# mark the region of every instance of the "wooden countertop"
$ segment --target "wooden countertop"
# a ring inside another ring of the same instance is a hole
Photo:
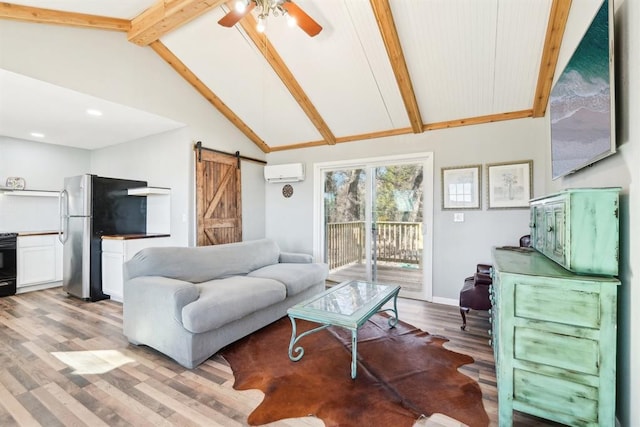
[[[134,239],[153,238],[170,237],[170,234],[150,234],[141,233],[137,234],[133,234],[111,235],[103,235],[101,239],[118,240],[129,240]],[[28,236],[51,235],[57,235],[59,231],[23,231],[21,232],[17,232],[18,236]]]
[[[24,231],[22,232],[17,232],[18,236],[29,236],[48,235],[57,235],[59,231]]]
[[[142,233],[138,234],[134,234],[112,235],[103,235],[102,238],[104,240],[129,240],[138,239],[151,238],[170,237],[170,234],[145,234]]]

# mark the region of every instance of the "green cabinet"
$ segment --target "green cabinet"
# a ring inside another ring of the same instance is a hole
[[[493,273],[491,323],[492,344],[495,356],[500,426],[511,426],[515,410],[569,425],[582,426],[615,426],[616,326],[617,288],[620,283],[613,275],[617,270],[618,230],[617,211],[618,189],[574,190],[531,202],[532,248],[495,248],[493,252]]]
[[[531,220],[530,227],[533,247],[549,258],[569,270],[578,273],[615,276],[618,272],[619,233],[618,228],[618,201],[620,188],[601,188],[597,189],[571,189],[549,196],[531,200]]]

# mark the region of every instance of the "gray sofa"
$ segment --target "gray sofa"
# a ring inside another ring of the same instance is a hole
[[[131,343],[147,345],[167,355],[186,368],[194,368],[223,347],[283,317],[289,307],[324,290],[328,269],[327,264],[313,263],[311,255],[281,252],[275,241],[263,239],[222,245],[202,247],[155,247],[143,249],[125,264],[123,300],[123,314],[124,334]]]

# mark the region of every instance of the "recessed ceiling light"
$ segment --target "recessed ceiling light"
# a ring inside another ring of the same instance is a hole
[[[45,136],[46,135],[40,132],[31,132],[30,135],[37,138],[44,138]]]
[[[88,115],[97,116],[102,116],[103,113],[99,110],[95,109],[87,109],[86,112]]]

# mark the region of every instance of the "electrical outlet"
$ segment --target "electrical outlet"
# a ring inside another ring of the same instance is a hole
[[[464,213],[454,213],[454,222],[464,222]]]

